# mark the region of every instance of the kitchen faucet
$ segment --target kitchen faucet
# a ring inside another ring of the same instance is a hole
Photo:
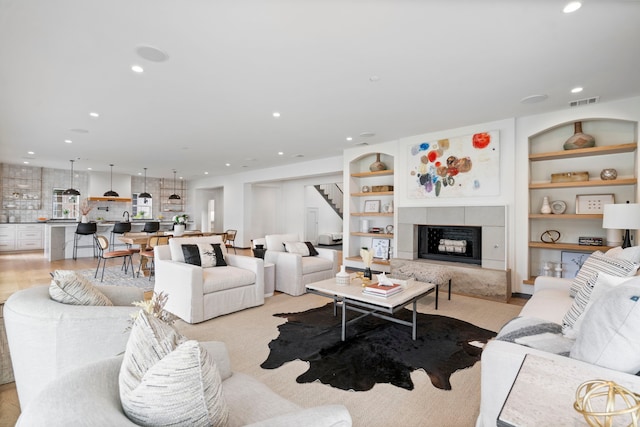
[[[128,211],[124,211],[123,216],[124,218],[126,214],[126,221],[124,222],[130,222],[129,212]]]

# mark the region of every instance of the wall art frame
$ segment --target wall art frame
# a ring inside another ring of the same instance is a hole
[[[362,210],[366,213],[378,213],[380,212],[381,200],[366,200],[364,203],[364,210]]]
[[[377,259],[388,260],[390,251],[390,239],[382,238],[372,238],[372,248],[374,253],[373,257]]]

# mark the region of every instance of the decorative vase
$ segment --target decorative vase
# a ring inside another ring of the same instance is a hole
[[[617,170],[613,168],[606,168],[601,171],[600,176],[602,180],[615,180],[617,177]]]
[[[552,210],[550,205],[548,196],[544,196],[543,201],[543,203],[540,212],[543,214],[550,214]]]
[[[340,270],[341,271],[336,274],[336,283],[339,285],[349,285],[350,281],[350,277],[349,273],[347,273],[345,269],[345,265],[342,265]]]
[[[590,135],[582,133],[582,122],[574,122],[574,135],[569,138],[564,144],[564,149],[567,150],[586,148],[595,147],[595,138]]]
[[[364,278],[372,279],[372,272],[369,266],[364,269]]]
[[[185,225],[183,224],[176,224],[174,225],[173,236],[176,237],[181,236],[184,234],[185,230]]]
[[[87,223],[89,222],[87,217],[86,215],[82,215],[81,220],[82,223]]]
[[[253,250],[254,257],[264,259],[264,257],[266,250],[263,244],[256,244]]]
[[[371,164],[369,168],[371,172],[381,171],[387,169],[386,165],[382,162],[380,160],[380,153],[376,153],[376,161]]]

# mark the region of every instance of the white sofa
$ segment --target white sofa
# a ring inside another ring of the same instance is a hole
[[[265,236],[266,250],[264,261],[275,264],[275,289],[293,296],[299,296],[306,292],[305,285],[311,283],[335,277],[338,270],[338,253],[334,250],[316,247],[317,256],[305,256],[295,253],[286,252],[284,242],[301,242],[297,234],[275,234]]]
[[[483,427],[496,426],[497,419],[526,354],[535,354],[551,359],[563,358],[567,357],[510,342],[495,339],[489,342],[483,350],[481,362],[481,394],[480,413],[476,423],[476,427]],[[572,280],[540,276],[535,279],[533,295],[521,310],[519,317],[540,319],[549,322],[562,325],[564,316],[572,305],[574,300],[569,294],[569,290]],[[576,365],[585,364],[582,360],[571,359]],[[632,279],[640,286],[640,276]]]
[[[112,286],[105,285],[96,287],[113,302],[114,306],[87,306],[63,304],[50,299],[48,286],[38,286],[18,291],[10,296],[4,305],[4,319],[20,405],[23,410],[28,408],[32,399],[54,379],[78,367],[109,357],[123,353],[129,336],[127,329],[130,325],[131,315],[140,310],[131,303],[143,300],[143,291],[134,287]]]
[[[23,427],[63,427],[75,425],[84,425],[96,427],[129,426],[136,426],[124,413],[120,401],[118,378],[123,356],[119,356],[102,360],[67,373],[48,385],[33,401],[33,405],[23,411],[16,426]],[[347,427],[352,425],[351,416],[344,405],[326,405],[305,409],[279,396],[265,385],[248,375],[232,371],[230,361],[224,344],[220,342],[202,342],[203,347],[214,357],[223,381],[223,395],[230,410],[229,427],[241,426],[264,427],[296,427],[300,426],[313,427]]]
[[[264,263],[263,259],[232,254],[227,252],[221,236],[174,238],[169,240],[169,245],[156,246],[154,249],[155,281],[154,289],[156,293],[163,292],[169,296],[165,309],[189,323],[198,323],[222,315],[264,304]],[[184,262],[181,245],[198,243],[220,244],[227,266],[205,268]]]

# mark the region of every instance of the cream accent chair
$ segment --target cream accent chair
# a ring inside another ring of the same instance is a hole
[[[169,296],[165,309],[191,324],[205,321],[221,315],[264,304],[264,263],[262,259],[228,253],[221,236],[173,238],[169,240],[169,244],[154,247],[155,269],[155,292],[163,292]],[[227,266],[203,268],[192,264],[185,263],[181,245],[198,243],[220,244]]]
[[[131,315],[140,311],[131,303],[145,299],[143,290],[133,287],[103,285],[95,287],[112,301],[114,306],[87,306],[64,304],[50,299],[48,286],[38,286],[18,291],[10,296],[4,306],[4,319],[20,406],[23,411],[27,408],[34,397],[51,382],[62,375],[74,369],[96,361],[123,353],[128,340]]]
[[[338,270],[338,251],[322,248],[316,248],[317,256],[303,256],[285,251],[284,242],[297,242],[301,241],[297,234],[276,234],[265,236],[266,247],[265,262],[275,264],[275,289],[293,296],[298,296],[306,293],[305,285],[311,283],[335,277]]]

